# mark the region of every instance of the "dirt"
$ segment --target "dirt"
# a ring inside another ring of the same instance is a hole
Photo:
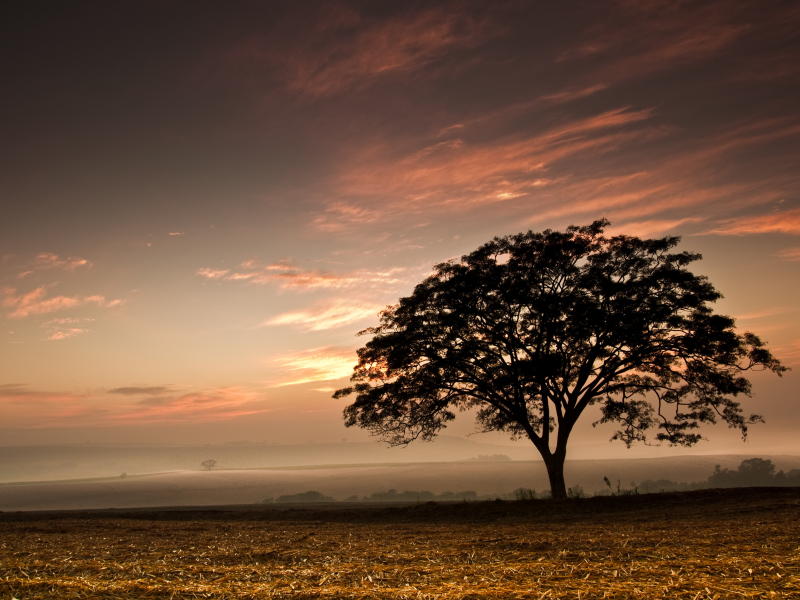
[[[0,597],[31,598],[73,597],[102,598],[258,598],[270,595],[299,597],[374,598],[544,598],[648,597],[653,598],[800,597],[800,488],[750,488],[585,499],[556,502],[538,500],[372,506],[335,504],[314,506],[252,506],[169,509],[0,513]]]

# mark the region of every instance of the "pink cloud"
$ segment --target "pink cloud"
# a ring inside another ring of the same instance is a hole
[[[210,268],[202,268],[197,270],[197,274],[206,277],[210,279],[218,279],[226,275],[230,271],[227,269],[222,269],[218,270]]]
[[[751,25],[737,20],[739,7],[732,3],[708,3],[691,8],[684,5],[655,2],[622,2],[616,4],[613,27],[610,23],[595,23],[586,34],[589,39],[585,39],[573,48],[562,51],[558,57],[558,62],[603,58],[602,67],[593,71],[605,81],[620,81],[639,77],[683,65],[713,58],[729,48],[751,29]]]
[[[262,326],[297,325],[312,331],[316,331],[334,328],[349,324],[363,319],[371,318],[377,322],[377,315],[384,306],[380,305],[361,303],[357,301],[340,299],[307,309],[284,313],[264,322]]]
[[[220,421],[270,411],[263,404],[264,396],[262,392],[248,388],[233,386],[157,395],[147,394],[133,405],[128,405],[121,413],[110,416],[108,421],[128,424],[206,422]]]
[[[608,88],[608,85],[602,83],[578,89],[568,90],[543,96],[541,100],[546,100],[558,103],[564,103],[589,96]]]
[[[185,235],[185,232],[169,232],[168,235],[171,236],[180,236]]]
[[[6,425],[21,428],[108,427],[159,423],[193,423],[218,421],[270,411],[265,405],[263,391],[242,387],[214,387],[195,390],[182,390],[176,386],[146,386],[122,388],[103,393],[78,394],[70,392],[56,392],[42,391],[18,384],[0,385],[0,407]],[[121,397],[113,391],[125,390]]]
[[[57,331],[49,335],[47,339],[50,340],[60,340],[77,336],[88,331],[87,329],[79,328],[69,328],[71,329]]]
[[[73,270],[82,267],[91,267],[92,263],[85,259],[75,257],[71,257],[66,259],[62,259],[57,255],[50,253],[41,253],[36,256],[34,261],[36,269],[43,269],[58,268],[68,270]]]
[[[654,116],[651,109],[633,110],[623,107],[579,119],[573,119],[534,134],[519,134],[481,143],[455,139],[437,141],[397,158],[392,147],[375,146],[358,149],[352,153],[352,163],[344,166],[336,185],[337,195],[348,200],[335,200],[313,218],[312,227],[325,231],[339,231],[354,226],[363,226],[389,218],[439,210],[474,208],[489,204],[504,203],[567,182],[569,175],[554,176],[551,172],[560,162],[588,153],[597,156],[624,146],[648,141],[666,134],[664,127],[651,127],[646,122]],[[376,206],[375,197],[384,200]]]
[[[766,233],[778,233],[800,235],[800,208],[788,211],[769,214],[745,217],[730,220],[717,227],[704,232],[708,234],[727,235],[761,234]]]
[[[289,39],[259,36],[240,44],[230,51],[224,61],[226,71],[249,69],[273,71],[288,90],[312,97],[329,95],[352,89],[363,89],[385,78],[403,76],[419,72],[425,67],[441,60],[453,51],[472,47],[500,31],[487,16],[479,19],[465,13],[438,9],[420,11],[405,11],[394,17],[382,19],[371,18],[338,5],[333,5],[316,20],[305,18],[300,29],[293,23],[284,25],[302,33]]]
[[[46,298],[48,286],[41,286],[25,294],[16,295],[16,289],[7,287],[1,289],[4,295],[2,303],[3,307],[9,310],[8,317],[13,318],[22,318],[32,315],[42,314],[72,308],[87,303],[92,303],[107,307],[119,306],[124,300],[115,300],[107,303],[103,296],[95,295],[81,298],[77,296],[59,296],[51,298]]]
[[[42,286],[25,294],[15,295],[16,290],[11,288],[3,288],[5,296],[3,300],[3,306],[11,311],[8,316],[12,318],[23,318],[31,315],[47,313],[74,307],[81,303],[81,299],[77,297],[58,296],[53,298],[45,299],[47,293],[46,286]]]
[[[260,266],[256,260],[249,260],[245,262],[252,270],[245,272],[214,271],[208,268],[200,268],[197,273],[206,277],[234,282],[239,281],[255,284],[275,284],[285,289],[303,290],[312,289],[335,289],[364,286],[375,287],[395,284],[401,281],[399,275],[406,270],[402,268],[396,268],[383,271],[369,271],[363,270],[343,274],[333,273],[315,269],[305,269],[281,262]]]
[[[65,318],[55,318],[47,321],[42,324],[44,326],[49,326],[71,324],[75,324],[87,322],[92,322],[96,320],[93,318],[75,318],[67,317]]]
[[[697,223],[702,219],[689,217],[681,219],[651,219],[651,220],[613,224],[608,233],[613,235],[622,234],[631,235],[639,237],[646,237],[658,233],[670,232],[672,235],[680,227],[688,223]]]

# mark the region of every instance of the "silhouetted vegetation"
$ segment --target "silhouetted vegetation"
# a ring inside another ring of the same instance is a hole
[[[648,493],[664,491],[683,491],[712,488],[757,487],[800,487],[800,469],[791,469],[787,474],[782,471],[775,472],[775,466],[770,459],[752,458],[743,461],[736,470],[724,469],[716,465],[712,474],[705,481],[693,482],[677,482],[665,479],[653,480],[645,480],[638,484],[638,490],[643,493]]]
[[[312,490],[306,492],[279,496],[275,502],[280,503],[305,503],[328,502],[335,502],[334,498],[324,495],[317,491],[310,491]]]
[[[734,319],[714,313],[710,305],[722,296],[705,277],[693,274],[687,267],[702,257],[698,253],[670,253],[680,240],[676,236],[645,240],[629,236],[603,237],[606,219],[587,226],[497,238],[457,261],[442,262],[412,293],[381,313],[381,324],[360,332],[374,337],[359,351],[351,386],[336,391],[335,398],[356,394],[356,400],[344,410],[345,425],[363,427],[395,446],[433,438],[460,410],[475,409],[481,431],[504,431],[514,438],[527,438],[536,446],[546,466],[554,499],[568,497],[564,474],[567,444],[575,423],[589,406],[599,404],[602,422],[620,425],[612,437],[629,445],[647,439],[647,431],[656,428],[655,440],[690,447],[702,439],[697,427],[721,420],[745,436],[749,425],[763,420],[758,414],[743,415],[737,397],[751,395],[751,385],[742,372],[757,369],[781,374],[786,370],[754,333],[737,334]]]
[[[676,482],[668,479],[646,480],[639,483],[631,482],[629,487],[624,487],[619,479],[614,483],[607,477],[602,478],[606,487],[591,493],[586,493],[581,485],[575,485],[567,489],[567,499],[579,499],[594,496],[624,496],[671,491],[687,491],[714,488],[757,487],[800,487],[800,469],[792,469],[786,473],[775,470],[775,466],[770,459],[752,458],[743,461],[736,470],[722,469],[718,464],[707,480],[695,482]],[[427,490],[407,490],[400,492],[394,489],[379,491],[364,496],[354,495],[345,498],[344,502],[384,503],[468,502],[496,500],[515,501],[550,500],[554,497],[549,490],[538,492],[534,489],[521,487],[509,492],[478,495],[476,491],[446,492],[436,494]],[[261,503],[338,502],[333,498],[314,490],[301,493],[281,496],[276,499],[268,498]]]
[[[211,470],[217,465],[217,461],[213,459],[202,461],[200,466],[206,470]]]

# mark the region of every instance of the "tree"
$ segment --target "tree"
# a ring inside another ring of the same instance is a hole
[[[358,353],[351,386],[335,391],[334,399],[356,394],[355,401],[344,409],[345,425],[362,427],[395,446],[432,438],[460,411],[474,409],[480,431],[505,431],[513,438],[529,438],[546,464],[553,498],[566,498],[564,470],[568,439],[579,417],[592,405],[600,405],[599,423],[614,422],[620,425],[612,437],[625,443],[648,442],[647,431],[656,427],[655,441],[690,447],[701,440],[698,425],[722,420],[746,437],[748,425],[764,420],[758,415],[743,416],[737,396],[751,396],[751,384],[742,374],[749,370],[768,370],[780,375],[786,370],[754,333],[736,333],[734,319],[714,313],[709,304],[722,297],[705,277],[692,274],[686,267],[702,257],[690,252],[670,253],[680,238],[644,239],[628,236],[603,237],[606,220],[597,220],[589,226],[496,238],[458,261],[443,262],[405,298],[381,311],[380,324],[359,333],[374,335]]]
[[[209,459],[202,462],[201,461],[201,465],[204,469],[208,470],[212,470],[216,465],[217,461],[213,459]]]

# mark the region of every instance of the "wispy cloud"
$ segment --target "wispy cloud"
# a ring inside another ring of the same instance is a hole
[[[687,224],[696,223],[702,219],[691,217],[680,219],[654,219],[643,221],[626,222],[613,224],[608,233],[615,235],[620,233],[640,237],[646,237],[658,233],[669,232],[673,234],[680,227]]]
[[[54,268],[68,270],[74,270],[83,267],[91,267],[92,263],[85,259],[77,257],[71,257],[64,259],[53,253],[39,253],[34,260],[35,269],[52,269]]]
[[[226,275],[231,271],[228,269],[220,269],[202,268],[197,270],[197,274],[205,277],[209,279],[218,279]]]
[[[84,326],[80,327],[75,326],[95,321],[95,318],[59,318],[51,319],[42,323],[42,327],[49,329],[46,340],[54,341],[72,338],[91,331]],[[68,325],[72,325],[72,327],[64,327]]]
[[[360,270],[342,274],[315,269],[306,269],[281,262],[261,265],[256,260],[248,260],[243,263],[246,269],[234,271],[203,268],[197,270],[196,274],[210,279],[257,284],[275,284],[285,289],[305,290],[310,289],[337,289],[353,287],[374,287],[395,284],[401,281],[400,275],[406,270],[402,268],[394,268],[381,271]]]
[[[328,381],[348,377],[353,374],[353,367],[358,363],[354,350],[334,347],[327,347],[313,349],[288,355],[274,362],[285,370],[285,375],[274,384],[275,388],[318,381]]]
[[[489,15],[471,15],[466,12],[434,8],[420,11],[403,11],[388,17],[369,16],[336,4],[325,10],[303,15],[303,23],[281,23],[281,29],[294,31],[291,38],[284,38],[280,34],[254,37],[232,48],[224,58],[225,69],[237,72],[255,70],[270,72],[281,81],[287,90],[311,97],[329,96],[348,90],[363,90],[380,81],[419,73],[424,67],[440,61],[453,51],[474,47],[486,39],[501,32]]]
[[[43,391],[21,384],[0,385],[0,409],[8,426],[24,428],[106,427],[154,424],[159,423],[194,423],[220,421],[270,411],[264,403],[264,391],[238,386],[186,389],[179,386],[132,386],[114,389],[107,392],[76,393]],[[113,398],[110,394],[122,397]]]
[[[763,215],[748,216],[730,220],[722,223],[718,226],[704,232],[708,234],[727,235],[737,235],[771,233],[779,233],[800,235],[800,209],[795,209]]]
[[[23,318],[27,316],[57,311],[78,306],[83,301],[78,297],[58,296],[46,299],[47,291],[47,286],[41,286],[27,293],[16,295],[16,290],[12,288],[4,288],[3,306],[10,311],[8,316],[12,318]]]
[[[60,340],[73,337],[87,332],[89,330],[82,328],[71,328],[69,329],[56,331],[48,336],[47,340]]]
[[[792,261],[796,261],[800,260],[800,247],[794,247],[792,248],[788,248],[780,251],[776,254],[781,258]]]
[[[263,393],[249,388],[233,386],[161,395],[145,392],[145,398],[139,400],[133,407],[128,407],[119,414],[110,416],[108,421],[129,424],[208,422],[222,421],[270,411],[262,403],[264,399]]]
[[[335,328],[368,318],[375,318],[383,306],[374,304],[367,304],[351,300],[340,299],[307,309],[284,313],[279,315],[264,322],[262,326],[293,325],[300,326],[308,330],[315,331]]]
[[[607,89],[608,85],[600,83],[577,89],[566,90],[552,94],[546,95],[541,98],[544,100],[559,103],[564,103],[590,96],[600,91]]]
[[[534,193],[566,181],[568,176],[553,176],[549,171],[560,161],[588,153],[599,155],[617,148],[662,136],[667,132],[662,128],[645,124],[655,113],[650,109],[633,110],[627,106],[586,117],[572,119],[538,133],[519,134],[483,142],[471,142],[461,138],[438,141],[398,158],[390,148],[370,147],[354,153],[352,166],[344,168],[337,184],[339,196],[351,198],[350,202],[332,201],[324,212],[315,216],[311,226],[328,231],[337,231],[353,225],[361,225],[389,217],[441,210],[455,209],[462,211],[466,208],[501,203]],[[378,209],[374,198],[385,199]]]
[[[172,387],[164,386],[126,386],[108,390],[108,393],[127,396],[138,395],[150,395],[163,394],[170,391]]]
[[[8,287],[1,288],[3,295],[2,306],[7,309],[9,318],[22,318],[32,315],[48,313],[71,308],[86,304],[94,304],[108,308],[118,306],[124,303],[124,300],[119,299],[107,301],[104,296],[96,295],[83,297],[75,296],[58,296],[46,299],[48,286],[41,286],[29,292],[18,295],[16,289]]]

